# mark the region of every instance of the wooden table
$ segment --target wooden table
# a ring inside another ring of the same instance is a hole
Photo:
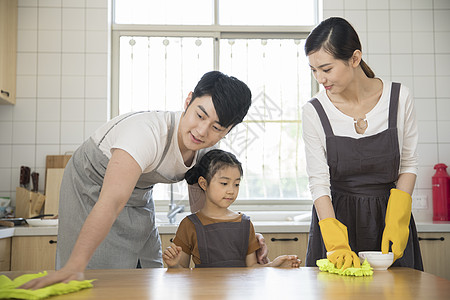
[[[316,268],[303,267],[298,269],[264,268],[222,268],[200,269],[149,269],[115,270],[89,270],[85,272],[86,279],[98,279],[93,282],[94,288],[83,290],[75,293],[49,298],[53,300],[62,299],[176,299],[272,299],[276,300],[291,299],[359,299],[367,300],[378,299],[400,300],[419,299],[435,300],[440,299],[450,299],[450,281],[430,274],[407,268],[392,268],[386,271],[375,271],[372,277],[347,277],[321,272]],[[24,274],[24,272],[2,272],[11,278]]]

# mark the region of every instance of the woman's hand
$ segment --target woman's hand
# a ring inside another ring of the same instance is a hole
[[[265,245],[265,240],[262,234],[258,233],[255,233],[256,239],[258,240],[260,247],[256,252],[257,258],[257,262],[260,264],[266,264],[270,262],[269,258],[268,257],[268,249],[266,243]]]
[[[34,279],[26,283],[19,287],[21,289],[34,289],[32,290],[38,289],[57,283],[67,283],[73,280],[84,280],[84,273],[79,271],[67,270],[63,268],[59,270],[51,273],[49,275]]]
[[[410,194],[398,189],[391,189],[391,193],[388,202],[385,220],[385,227],[383,232],[381,248],[383,254],[388,254],[390,242],[392,242],[392,251],[394,254],[394,261],[402,257],[409,238],[409,229],[412,204],[412,199]]]
[[[325,246],[328,252],[326,257],[339,269],[343,268],[344,270],[352,266],[352,265],[356,268],[360,268],[360,261],[358,257],[355,252],[353,252],[349,244],[348,238],[347,227],[336,219],[334,218],[328,218],[320,220],[319,224]]]
[[[179,263],[182,255],[182,248],[172,243],[171,246],[167,247],[162,256],[164,261],[167,265],[170,268],[179,267]]]

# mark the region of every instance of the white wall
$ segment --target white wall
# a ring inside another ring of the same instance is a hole
[[[19,183],[20,165],[28,165],[33,170],[40,173],[40,190],[43,191],[46,155],[55,155],[73,151],[98,127],[107,120],[109,103],[109,47],[110,25],[108,0],[18,0],[17,86],[17,97],[15,106],[5,105],[0,106],[0,196],[15,198],[15,190]]]
[[[109,0],[19,0],[17,83],[17,104],[13,106],[0,106],[0,196],[15,198],[15,189],[19,183],[19,170],[21,165],[27,165],[41,174],[40,179],[41,191],[44,184],[45,155],[50,154],[62,154],[72,151],[98,127],[107,120],[109,101],[109,65],[110,39]],[[344,16],[356,27],[363,44],[364,58],[374,70],[377,76],[402,82],[412,90],[415,96],[420,135],[419,146],[419,175],[414,195],[424,195],[429,198],[424,209],[415,209],[415,217],[419,220],[432,220],[431,177],[434,173],[433,166],[440,161],[450,166],[450,90],[446,86],[450,80],[450,0],[323,0],[324,16]]]

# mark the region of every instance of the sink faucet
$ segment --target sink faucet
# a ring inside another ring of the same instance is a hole
[[[169,218],[169,223],[171,224],[175,224],[176,218],[176,214],[184,212],[184,205],[169,204],[169,209],[170,209],[167,215],[168,220]]]
[[[174,203],[173,190],[173,185],[171,185],[171,195],[170,199],[169,210],[167,214],[167,218],[168,218],[170,224],[175,224],[176,218],[176,214],[184,212],[184,205],[179,205]]]

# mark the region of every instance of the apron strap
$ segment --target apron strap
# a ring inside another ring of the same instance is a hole
[[[198,247],[199,249],[200,259],[202,264],[207,264],[209,263],[209,259],[207,250],[206,235],[204,230],[203,225],[196,214],[192,214],[187,217],[194,223],[194,224],[197,236]]]
[[[102,138],[98,143],[97,146],[99,147],[101,143],[102,143],[106,136],[117,124],[126,119],[137,114],[144,113],[148,111],[138,111],[140,112],[135,112],[130,114],[119,120],[109,128]]]
[[[314,98],[309,101],[312,105],[313,105],[317,112],[321,121],[326,137],[330,137],[335,135],[334,134],[331,125],[327,116],[323,108],[323,107],[317,98]]]
[[[397,126],[397,116],[398,108],[399,96],[401,84],[396,82],[392,82],[391,91],[390,101],[389,110],[389,128],[396,128]]]
[[[154,170],[156,170],[159,168],[163,161],[169,149],[171,140],[174,132],[174,122],[175,124],[174,117],[175,112],[171,112],[170,115],[170,126],[166,141],[166,144],[161,158],[158,164],[155,168]]]
[[[170,112],[169,118],[170,120],[170,125],[166,141],[166,144],[161,158],[158,164],[153,170],[157,170],[162,163],[168,151],[170,146],[170,142],[173,136],[174,131],[175,117],[175,112]],[[97,145],[99,147],[102,142],[105,138],[106,136],[117,124],[126,119],[137,114],[149,112],[147,111],[139,111],[141,112],[136,112],[129,115],[119,120],[112,126],[111,126],[102,138]]]
[[[244,245],[242,249],[242,256],[245,257],[246,257],[248,249],[249,243],[250,223],[250,217],[244,214],[242,214],[241,218],[241,222],[243,223],[241,227],[242,231],[241,237],[243,238],[242,245]]]

